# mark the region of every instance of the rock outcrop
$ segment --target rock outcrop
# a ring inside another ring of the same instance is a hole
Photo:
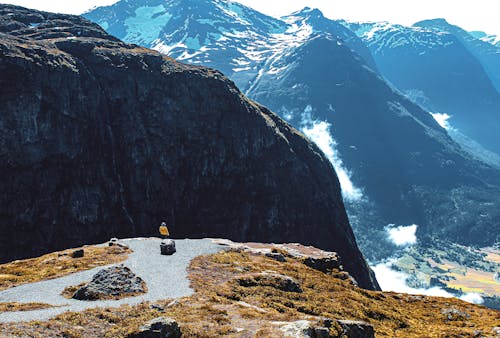
[[[280,326],[283,336],[289,338],[346,338],[375,338],[375,332],[373,326],[365,322],[360,321],[340,320],[322,319],[318,321],[302,320],[286,323],[277,322],[274,324]],[[336,327],[337,334],[332,334],[330,329],[332,326]]]
[[[239,241],[300,242],[339,252],[345,268],[364,288],[375,288],[376,284],[362,255],[358,249],[344,209],[339,182],[329,161],[315,145],[269,110],[249,100],[226,77],[214,70],[181,64],[154,51],[123,43],[106,33],[98,26],[80,17],[39,12],[8,5],[0,5],[0,176],[6,178],[0,182],[0,262],[78,245],[104,241],[112,237],[148,236],[156,234],[157,220],[168,219],[173,233],[179,237],[227,237]]]
[[[90,301],[114,298],[120,298],[137,295],[146,292],[146,285],[144,281],[133,273],[129,268],[122,265],[101,270],[93,277],[91,281],[77,290],[72,297],[73,299]]]
[[[182,336],[181,331],[177,322],[170,318],[163,317],[159,317],[150,321],[139,329],[138,332],[128,335],[127,338],[179,338]]]
[[[264,272],[262,273],[254,274],[246,276],[241,277],[237,280],[238,284],[245,287],[264,286],[272,287],[285,292],[289,292],[302,293],[303,291],[299,283],[299,282],[288,276],[275,273]]]

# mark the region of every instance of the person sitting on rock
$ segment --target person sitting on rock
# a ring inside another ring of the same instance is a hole
[[[160,228],[159,226],[159,231],[163,238],[168,238],[170,234],[167,226],[165,222],[162,222]]]

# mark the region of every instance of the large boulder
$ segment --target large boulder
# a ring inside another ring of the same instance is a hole
[[[89,301],[114,298],[120,298],[138,295],[147,291],[145,282],[139,277],[134,274],[129,268],[122,265],[111,267],[100,271],[94,276],[90,282],[80,288],[73,294],[72,298],[79,300],[85,300]]]
[[[269,110],[247,99],[231,81],[215,70],[181,64],[157,52],[121,42],[82,17],[40,12],[9,5],[0,5],[0,177],[9,177],[0,183],[0,262],[91,243],[100,243],[114,236],[121,238],[156,235],[158,220],[167,218],[179,237],[219,237],[242,241],[299,242],[338,252],[342,256],[345,267],[362,287],[375,288],[376,284],[354,238],[341,197],[339,181],[331,164],[319,148]]]
[[[161,255],[173,255],[176,251],[175,241],[171,239],[165,239],[167,240],[163,240],[160,244],[160,247]]]
[[[178,324],[176,321],[170,318],[163,317],[159,317],[150,321],[139,329],[138,331],[127,336],[127,338],[180,338],[182,334]]]
[[[373,326],[365,322],[360,321],[344,320],[337,320],[338,324],[342,327],[343,330],[342,337],[353,338],[375,338],[375,334]]]

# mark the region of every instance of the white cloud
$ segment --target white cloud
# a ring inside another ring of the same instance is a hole
[[[376,275],[376,277],[383,291],[389,291],[412,294],[416,294],[451,298],[453,295],[437,287],[429,288],[413,288],[408,286],[406,282],[409,276],[409,275],[403,272],[397,271],[392,268],[394,260],[389,261],[372,267]]]
[[[386,231],[388,235],[389,240],[398,246],[406,246],[416,244],[417,240],[416,233],[418,225],[413,224],[409,226],[403,226],[395,227],[394,225],[390,225],[386,227]]]
[[[337,144],[330,132],[331,124],[325,121],[313,120],[311,116],[312,108],[311,106],[307,106],[301,118],[301,129],[304,134],[317,144],[330,161],[334,167],[341,185],[343,197],[348,200],[353,201],[360,200],[363,196],[362,192],[359,188],[355,187],[351,180],[351,173],[345,168],[343,163],[336,148]]]
[[[484,301],[483,297],[480,294],[476,293],[469,293],[460,297],[461,300],[471,303],[478,304],[482,304]]]
[[[447,130],[451,130],[452,128],[449,122],[448,121],[451,117],[451,116],[445,113],[444,114],[438,113],[431,113],[431,114],[438,124],[443,128]]]
[[[456,296],[438,287],[426,288],[414,288],[407,285],[407,280],[409,275],[403,272],[394,270],[393,267],[394,260],[390,260],[372,267],[378,281],[383,291],[391,291],[401,293],[443,297],[450,298]],[[479,304],[483,303],[483,299],[478,293],[469,293],[459,297],[462,300],[471,303]]]

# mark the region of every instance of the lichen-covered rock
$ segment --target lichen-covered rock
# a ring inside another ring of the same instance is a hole
[[[286,260],[285,256],[281,253],[277,252],[270,252],[265,254],[266,256],[267,257],[275,260],[279,262],[285,262]]]
[[[138,332],[128,335],[127,338],[179,338],[182,336],[180,328],[178,324],[174,319],[164,317],[160,317],[150,321],[139,329]]]
[[[341,337],[354,338],[375,338],[375,334],[373,326],[365,322],[360,321],[342,320],[337,320],[338,324],[343,328],[343,332]]]
[[[455,308],[450,308],[446,309],[442,309],[441,313],[445,316],[445,320],[449,321],[466,320],[470,318],[469,314],[463,311],[459,310]]]
[[[239,285],[246,287],[265,286],[272,287],[279,290],[287,292],[293,292],[302,293],[303,291],[298,281],[288,276],[283,275],[275,273],[262,272],[241,277],[237,281]]]
[[[137,295],[146,292],[146,285],[144,281],[133,273],[129,268],[122,265],[117,266],[101,270],[94,276],[90,282],[79,289],[73,294],[72,298],[79,300],[85,300],[89,301],[114,298],[120,298]]]
[[[168,217],[178,237],[222,237],[240,241],[299,242],[338,252],[343,259],[345,267],[362,287],[375,288],[376,284],[357,246],[349,224],[340,192],[340,184],[331,164],[318,147],[269,110],[249,100],[222,74],[214,70],[181,64],[154,51],[121,42],[106,33],[98,26],[80,17],[39,12],[9,5],[0,6],[0,177],[9,177],[0,183],[0,262],[44,253],[82,244],[99,243],[113,237],[155,236],[157,221]]]
[[[339,256],[333,253],[331,255],[323,257],[307,257],[302,260],[304,264],[316,270],[326,273],[332,271],[333,269],[337,269],[342,270],[342,266],[341,261]]]

